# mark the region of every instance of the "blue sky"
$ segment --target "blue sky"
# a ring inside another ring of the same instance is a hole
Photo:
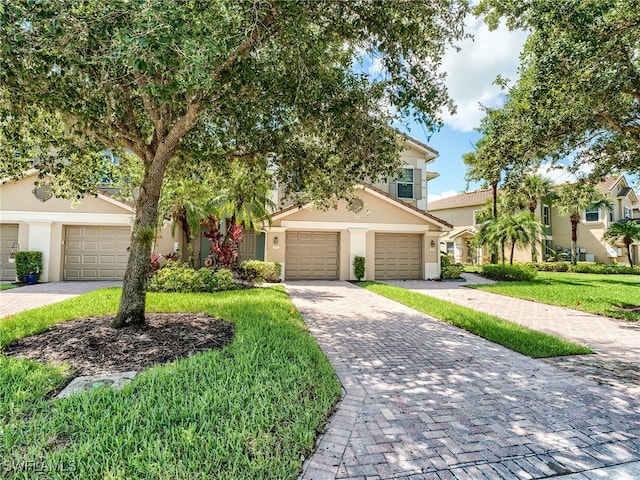
[[[459,193],[465,190],[463,154],[472,150],[474,144],[481,136],[474,130],[483,116],[479,104],[494,107],[502,106],[505,94],[493,82],[498,75],[514,81],[517,77],[517,68],[519,61],[519,54],[526,37],[525,33],[520,31],[510,32],[504,26],[490,33],[481,19],[469,18],[467,22],[468,31],[475,37],[459,44],[461,50],[450,49],[444,57],[442,68],[447,74],[447,89],[457,108],[456,115],[444,114],[445,127],[430,136],[423,126],[413,123],[399,128],[418,140],[426,143],[439,152],[440,156],[428,168],[440,173],[439,177],[429,182],[429,200],[434,200]]]

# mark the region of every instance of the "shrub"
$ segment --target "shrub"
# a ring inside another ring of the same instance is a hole
[[[268,262],[256,260],[248,260],[242,262],[238,270],[239,277],[244,282],[251,285],[264,282],[272,282],[274,283],[280,281],[281,269],[281,265],[276,262]]]
[[[37,274],[37,280],[39,280],[43,267],[43,263],[42,252],[38,251],[22,251],[16,253],[15,256],[16,274],[19,282],[25,282],[25,275],[30,274]]]
[[[150,280],[148,286],[148,291],[161,292],[209,292],[225,290],[230,290],[235,288],[232,273],[226,269],[214,270],[206,268],[202,268],[198,270],[193,269],[186,264],[169,260],[165,267],[158,271]]]
[[[565,272],[569,271],[570,263],[566,262],[547,262],[535,263],[529,262],[525,264],[539,271],[552,272]]]
[[[632,267],[628,265],[612,264],[612,265],[593,263],[579,263],[576,265],[569,265],[569,272],[581,273],[604,274],[640,274],[640,267],[636,266]]]
[[[529,266],[521,264],[514,265],[488,264],[483,266],[482,271],[482,275],[493,280],[514,281],[529,281],[534,279],[537,274],[537,270]]]
[[[449,266],[452,264],[450,256],[447,254],[441,253],[440,258],[441,256],[441,266],[444,270],[444,268]]]
[[[166,265],[169,260],[178,260],[178,254],[174,252],[175,253],[163,254],[159,254],[155,253],[151,254],[150,259],[150,269],[149,271],[150,275],[154,275],[161,269]]]
[[[464,266],[457,264],[452,264],[441,268],[441,279],[455,279],[460,278],[461,273],[464,271]]]
[[[365,257],[357,255],[354,258],[353,263],[354,273],[358,281],[361,281],[365,276]]]

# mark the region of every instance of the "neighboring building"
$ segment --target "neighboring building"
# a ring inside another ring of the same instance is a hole
[[[614,205],[611,212],[600,209],[589,209],[582,213],[582,220],[578,227],[578,251],[580,260],[602,263],[627,263],[627,252],[623,245],[610,246],[602,237],[607,227],[617,221],[632,219],[640,219],[640,206],[636,194],[628,184],[624,176],[608,177],[596,186]],[[465,263],[475,262],[482,263],[487,261],[488,255],[469,246],[479,226],[475,216],[485,207],[492,196],[491,188],[464,193],[429,203],[429,211],[455,227],[442,239],[441,249],[451,255],[456,262]],[[568,217],[560,215],[557,208],[543,203],[538,205],[535,214],[541,221],[545,231],[538,248],[539,258],[567,257],[571,244],[571,223]],[[516,249],[515,256],[516,261],[531,261],[531,250],[527,249]],[[634,263],[640,259],[640,245],[636,242],[630,247]]]
[[[366,257],[366,279],[427,279],[439,277],[440,263],[438,248],[440,237],[451,228],[450,224],[426,212],[427,181],[438,174],[428,170],[426,166],[437,157],[438,153],[426,145],[408,137],[404,137],[406,148],[402,154],[404,169],[402,178],[379,184],[358,186],[359,200],[350,206],[342,200],[337,209],[319,210],[310,203],[301,208],[288,206],[281,189],[273,191],[273,200],[284,207],[272,214],[272,222],[263,233],[249,235],[249,243],[241,247],[240,257],[261,259],[278,262],[282,265],[283,279],[292,280],[301,279],[354,280],[353,259],[357,255]]]
[[[123,278],[128,258],[128,250],[135,211],[132,205],[118,200],[105,193],[101,193],[96,196],[85,196],[75,205],[69,200],[52,197],[45,187],[36,188],[37,172],[31,171],[21,180],[0,185],[0,280],[15,281],[15,264],[8,261],[13,247],[22,250],[35,250],[43,252],[43,271],[40,278],[41,282],[64,280],[110,280]],[[153,250],[163,254],[174,251],[176,239],[172,238],[170,225],[166,225],[159,234]],[[178,231],[178,238],[182,236]]]

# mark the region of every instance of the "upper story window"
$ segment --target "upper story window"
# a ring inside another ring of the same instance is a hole
[[[404,168],[402,176],[398,178],[397,187],[397,197],[405,199],[414,199],[414,170],[411,168]]]
[[[479,225],[481,222],[482,224],[481,220],[482,210],[478,210],[473,210],[473,221],[474,225]]]
[[[542,208],[542,222],[544,226],[549,226],[551,225],[551,221],[550,208],[548,205],[543,205]]]
[[[596,222],[600,220],[600,208],[592,206],[585,210],[585,221],[588,222]]]
[[[624,210],[623,214],[625,219],[631,219],[632,217],[632,208],[627,206],[624,206],[623,209]]]

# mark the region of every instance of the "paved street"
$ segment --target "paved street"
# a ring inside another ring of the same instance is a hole
[[[287,284],[288,291],[312,332],[336,369],[346,393],[303,476],[306,480],[349,479],[489,479],[542,478],[583,472],[571,479],[596,478],[633,478],[640,470],[640,398],[627,392],[572,373],[545,362],[528,358],[345,282],[292,282]]]

